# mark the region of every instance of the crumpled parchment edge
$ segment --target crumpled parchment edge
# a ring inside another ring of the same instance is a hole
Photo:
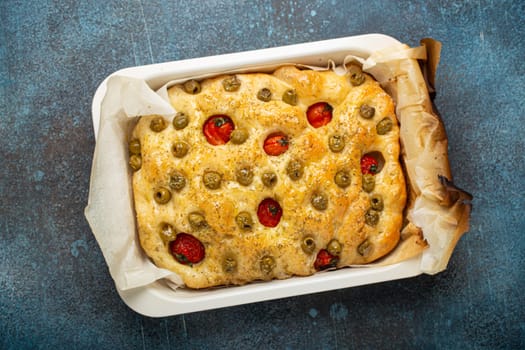
[[[426,38],[421,41],[421,47],[412,48],[404,44],[396,45],[373,53],[363,63],[363,70],[373,75],[396,102],[396,114],[400,124],[400,134],[402,157],[410,191],[406,211],[406,216],[410,223],[421,230],[428,246],[422,253],[421,270],[427,274],[434,274],[445,270],[455,246],[463,234],[469,230],[472,195],[454,186],[448,156],[448,140],[444,125],[430,97],[435,95],[435,76],[440,57],[441,43],[431,38]]]

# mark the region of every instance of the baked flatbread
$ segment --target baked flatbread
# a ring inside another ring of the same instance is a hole
[[[392,99],[373,78],[352,65],[343,76],[331,71],[317,71],[285,65],[272,73],[249,73],[215,77],[199,82],[191,81],[171,87],[168,91],[170,102],[178,113],[171,121],[155,115],[141,117],[130,138],[130,163],[133,169],[133,189],[139,239],[144,250],[157,266],[176,272],[189,288],[201,288],[310,275],[320,270],[371,263],[390,253],[400,241],[407,195],[404,175],[400,162],[399,128]],[[421,247],[425,246],[418,229],[407,225],[405,232]],[[401,252],[404,258],[414,254],[411,248]]]

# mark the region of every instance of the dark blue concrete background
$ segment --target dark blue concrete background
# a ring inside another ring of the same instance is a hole
[[[276,1],[24,1],[0,0],[0,140],[0,348],[134,349],[271,348],[293,349],[396,348],[525,349],[525,168],[524,164],[525,96],[525,2],[521,1]],[[471,229],[458,245],[447,270],[441,274],[317,294],[158,319],[143,318],[126,307],[117,294],[100,251],[82,214],[87,201],[91,162],[94,145],[90,111],[92,96],[99,83],[109,74],[124,67],[375,32],[386,33],[414,47],[422,37],[433,37],[444,43],[437,79],[437,105],[443,116],[450,141],[450,158],[456,184],[474,195]]]

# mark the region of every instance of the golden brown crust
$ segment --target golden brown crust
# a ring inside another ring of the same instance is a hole
[[[201,81],[202,92],[194,95],[186,93],[180,85],[170,88],[168,92],[172,107],[189,115],[189,125],[177,131],[168,119],[168,126],[161,132],[151,132],[150,123],[155,116],[142,116],[131,136],[141,142],[142,167],[133,176],[134,197],[140,243],[149,257],[159,266],[176,272],[188,287],[199,288],[302,275],[315,274],[314,262],[318,251],[325,248],[332,239],[337,239],[342,247],[337,267],[369,263],[383,257],[395,248],[399,241],[406,197],[404,177],[399,162],[399,130],[394,112],[394,102],[369,75],[361,86],[352,86],[347,76],[339,76],[331,71],[302,70],[289,66],[277,69],[273,74],[237,74],[241,84],[238,91],[226,92],[222,85],[223,76]],[[161,226],[170,223],[176,232],[187,232],[198,238],[205,246],[205,258],[192,266],[181,264],[169,253],[168,240],[161,237]],[[236,128],[248,131],[248,139],[240,145],[231,142],[217,147],[208,143],[202,131],[205,120],[213,114],[225,114],[232,118]],[[363,192],[360,165],[361,156],[371,152],[380,152],[384,160],[381,171],[375,175],[375,187],[372,193]],[[257,207],[262,200],[269,197],[276,199],[283,209],[282,221],[274,228],[265,227],[257,220]],[[312,128],[305,116],[308,106],[321,101],[327,102],[334,108],[331,122],[319,128]],[[265,137],[275,131],[283,132],[290,137],[290,148],[280,156],[268,156],[262,148]],[[181,191],[171,190],[172,196],[167,204],[157,204],[153,197],[157,187],[169,187],[170,175],[175,171],[183,175],[187,183]],[[370,198],[374,193],[382,196],[384,207],[375,226],[365,223],[365,214],[371,205]],[[297,180],[291,179],[287,172],[287,163],[297,158],[304,164],[304,175]],[[242,231],[236,223],[235,217],[242,211],[249,212],[254,222],[252,230]],[[208,171],[218,172],[222,182],[218,189],[209,189],[204,184],[202,175]],[[342,134],[347,146],[340,152],[332,152],[328,146],[328,137],[334,134]],[[343,190],[333,182],[336,172],[343,169],[351,174],[351,184]],[[242,186],[236,179],[236,170],[247,166],[253,173],[253,182]],[[174,157],[171,148],[175,141],[185,141],[189,146],[189,153],[181,158]],[[208,225],[197,229],[189,224],[188,214],[198,212],[204,216]],[[328,199],[327,209],[319,210],[312,206],[311,197],[322,192]],[[392,129],[384,135],[377,135],[376,124],[386,117],[392,118]],[[281,97],[286,90],[294,88],[299,100],[295,106],[284,103]],[[375,106],[375,116],[370,119],[361,118],[358,108],[364,103]],[[265,186],[260,177],[267,171],[273,171],[277,176],[277,183],[272,187]],[[312,237],[317,248],[310,254],[304,252],[300,244],[306,236]],[[273,257],[275,264],[269,273],[261,270],[261,259],[266,256]],[[256,98],[257,91],[267,87],[272,93],[272,101],[264,102]],[[229,257],[237,263],[232,271],[225,271],[224,260]],[[366,240],[370,248],[359,253],[358,247]],[[405,248],[403,258],[409,254]]]

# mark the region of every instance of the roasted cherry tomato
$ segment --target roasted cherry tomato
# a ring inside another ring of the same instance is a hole
[[[318,253],[316,259],[314,263],[314,268],[317,270],[323,270],[331,267],[335,267],[340,259],[336,256],[331,254],[325,249],[321,249]]]
[[[318,128],[327,124],[331,121],[333,108],[331,105],[325,102],[319,102],[310,106],[307,111],[307,118],[309,122],[314,128]]]
[[[375,175],[378,171],[379,170],[378,166],[378,162],[373,156],[366,154],[361,158],[361,160],[360,165],[362,174],[368,174]]]
[[[231,118],[226,115],[214,115],[207,119],[203,126],[203,132],[208,142],[213,145],[219,145],[226,144],[230,140],[232,132],[235,128],[234,124]]]
[[[257,212],[259,222],[263,225],[267,227],[273,227],[277,226],[281,218],[282,214],[282,209],[278,202],[271,198],[266,198],[259,204]]]
[[[196,263],[202,261],[205,255],[205,250],[204,246],[198,239],[191,235],[186,233],[177,233],[175,240],[171,241],[169,245],[170,252],[178,262],[182,264],[191,266]]]
[[[281,132],[276,132],[268,135],[264,142],[263,146],[264,150],[268,155],[275,156],[282,154],[288,150],[289,144],[289,140],[288,136]]]

